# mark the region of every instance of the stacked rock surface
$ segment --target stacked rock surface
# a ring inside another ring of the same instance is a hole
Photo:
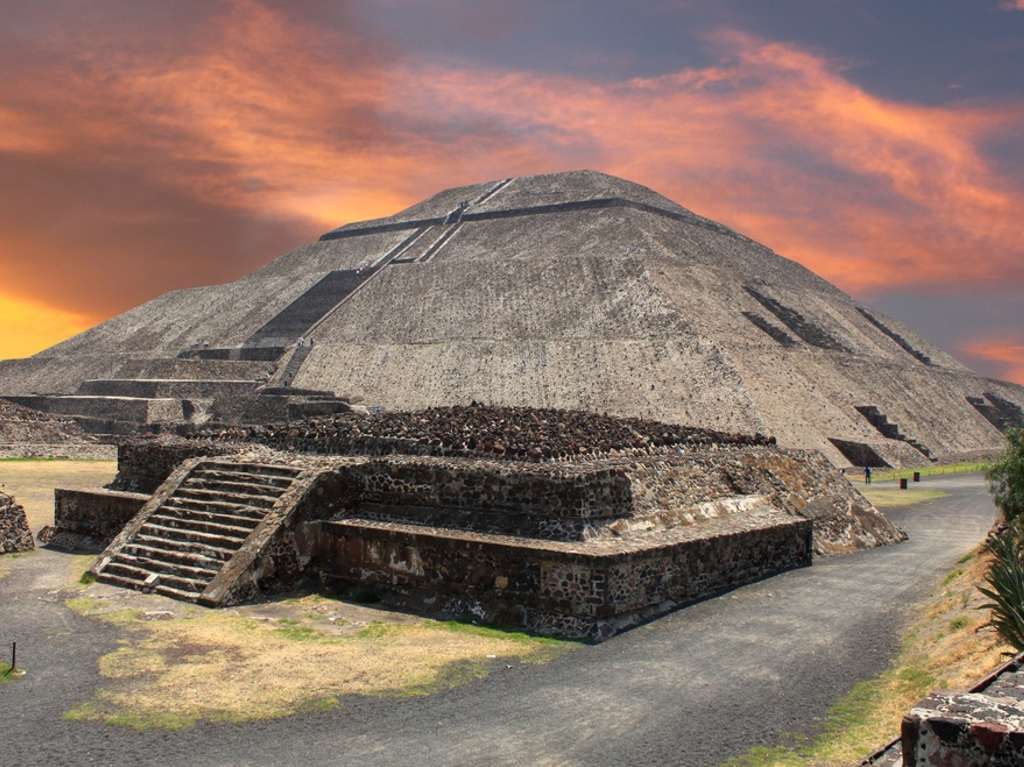
[[[471,456],[533,461],[569,460],[615,453],[677,447],[720,445],[774,445],[774,439],[760,435],[739,435],[636,418],[620,418],[585,411],[479,405],[428,408],[413,412],[394,412],[376,415],[347,414],[295,423],[201,432],[200,438],[260,443],[276,449],[329,454],[380,454],[401,453],[446,456]]]
[[[33,538],[27,522],[27,517],[23,507],[15,502],[14,498],[0,491],[0,554],[4,554],[34,550]]]

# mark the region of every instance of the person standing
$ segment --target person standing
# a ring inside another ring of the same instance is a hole
[[[872,470],[870,466],[865,466],[864,472],[865,478],[865,484],[871,484],[872,480]]]

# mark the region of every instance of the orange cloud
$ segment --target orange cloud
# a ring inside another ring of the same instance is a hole
[[[962,344],[961,349],[968,354],[985,359],[1001,367],[1000,377],[1024,385],[1024,341],[1010,340],[1003,338],[983,339]]]
[[[1000,7],[1005,10],[1010,11],[1024,11],[1024,0],[1003,0]]]
[[[983,150],[988,141],[1021,134],[1023,103],[920,106],[875,96],[849,80],[839,64],[805,50],[726,29],[710,38],[718,59],[712,65],[617,82],[404,59],[351,25],[311,26],[257,0],[237,0],[173,46],[111,48],[82,62],[47,49],[38,71],[0,85],[0,174],[8,163],[32,183],[7,221],[0,210],[0,259],[6,294],[67,306],[85,314],[109,314],[172,287],[236,278],[293,245],[341,222],[385,215],[451,184],[576,167],[594,167],[644,182],[698,212],[726,222],[855,293],[915,285],[1024,285],[1024,250],[1016,226],[1024,198],[1021,183],[992,164]]]
[[[0,295],[0,325],[4,331],[2,346],[0,354],[3,358],[14,358],[28,356],[42,348],[59,342],[87,328],[95,323],[95,319],[72,313],[64,312],[51,306],[29,301],[20,300]]]

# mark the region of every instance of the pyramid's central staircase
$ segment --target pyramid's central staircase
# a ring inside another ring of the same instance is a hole
[[[93,571],[99,581],[212,606],[228,604],[244,599],[254,590],[263,573],[263,559],[313,481],[313,474],[291,466],[204,459],[187,460],[164,484],[102,554]]]

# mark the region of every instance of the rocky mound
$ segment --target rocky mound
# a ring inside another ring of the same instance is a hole
[[[0,398],[0,444],[25,442],[39,444],[60,444],[68,442],[90,442],[95,440],[85,434],[77,423],[72,418],[64,418],[23,407]]]
[[[27,517],[23,507],[17,504],[13,497],[0,492],[0,554],[4,554],[34,550],[33,538],[27,522]]]
[[[309,453],[378,455],[396,453],[444,456],[469,456],[534,461],[568,460],[634,451],[643,452],[661,448],[719,445],[772,445],[775,439],[758,435],[739,435],[636,418],[619,418],[585,411],[475,405],[430,408],[414,412],[395,412],[378,415],[349,414],[285,424],[200,432],[199,438],[260,443],[276,449]]]

